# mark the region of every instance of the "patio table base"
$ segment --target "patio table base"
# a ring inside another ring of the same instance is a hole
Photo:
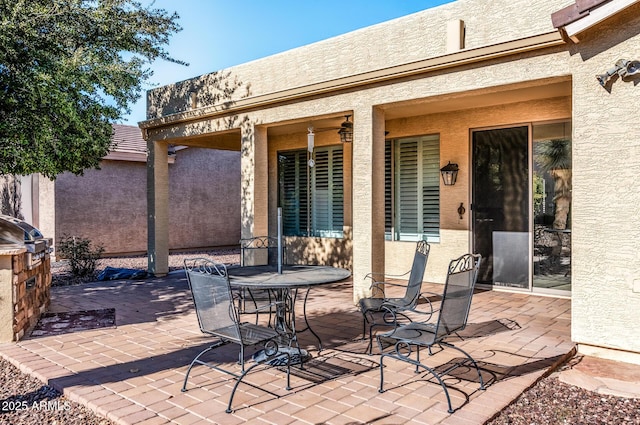
[[[280,347],[278,351],[283,354],[274,358],[266,363],[272,366],[286,366],[287,361],[287,357],[285,353],[289,353],[291,360],[291,365],[298,365],[311,360],[312,356],[307,350],[293,347]],[[254,361],[259,362],[264,361],[267,356],[266,355],[264,350],[258,350],[252,357]]]

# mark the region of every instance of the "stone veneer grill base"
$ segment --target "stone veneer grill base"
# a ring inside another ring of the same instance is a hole
[[[51,271],[49,254],[47,253],[40,263],[29,269],[27,265],[27,253],[25,248],[15,248],[11,249],[0,249],[0,342],[19,341],[36,325],[41,314],[49,307],[50,301]]]

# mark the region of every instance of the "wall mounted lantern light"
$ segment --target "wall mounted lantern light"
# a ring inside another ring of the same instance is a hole
[[[351,143],[353,140],[353,123],[349,121],[350,115],[345,115],[346,121],[341,124],[341,127],[338,133],[340,135],[340,139],[342,143]]]
[[[441,168],[441,173],[444,185],[451,186],[455,184],[457,176],[459,169],[458,164],[452,164],[449,160],[448,164]]]

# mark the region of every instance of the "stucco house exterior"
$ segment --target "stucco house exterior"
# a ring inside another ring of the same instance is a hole
[[[115,147],[101,160],[100,169],[88,169],[80,176],[65,172],[52,181],[37,175],[21,177],[22,207],[24,219],[41,229],[44,234],[55,239],[56,245],[64,235],[86,238],[105,248],[104,255],[145,254],[147,249],[147,146],[137,126],[115,124],[112,139]],[[171,184],[171,206],[170,213],[171,233],[169,247],[172,251],[217,247],[237,246],[240,238],[240,154],[236,152],[175,146],[166,160]]]
[[[640,363],[640,338],[628,338],[640,332],[636,313],[640,308],[640,121],[636,118],[640,97],[640,0],[458,0],[451,3],[241,65],[148,91],[147,121],[139,123],[149,147],[149,271],[161,275],[166,273],[170,233],[167,150],[169,144],[239,151],[241,156],[241,236],[276,235],[278,207],[283,211],[285,241],[290,261],[338,265],[352,269],[354,302],[370,293],[364,277],[369,271],[395,273],[409,270],[416,240],[427,239],[432,246],[425,281],[444,282],[448,260],[470,251],[483,254],[480,284],[489,289],[572,299],[572,339],[583,353]],[[445,186],[440,170],[450,163],[458,165],[456,184]],[[338,131],[353,128],[352,142],[342,143]]]

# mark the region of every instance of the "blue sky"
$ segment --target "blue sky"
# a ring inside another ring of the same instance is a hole
[[[177,12],[180,16],[179,23],[184,29],[171,38],[168,48],[171,57],[190,63],[189,67],[158,60],[151,66],[154,74],[144,90],[160,85],[168,84],[257,59],[426,9],[450,2],[453,0],[327,0],[318,1],[303,0],[155,0],[154,7]],[[131,106],[131,114],[125,117],[123,123],[134,125],[146,118],[146,102],[144,94],[137,103]],[[153,0],[141,0],[143,5],[150,5]]]

